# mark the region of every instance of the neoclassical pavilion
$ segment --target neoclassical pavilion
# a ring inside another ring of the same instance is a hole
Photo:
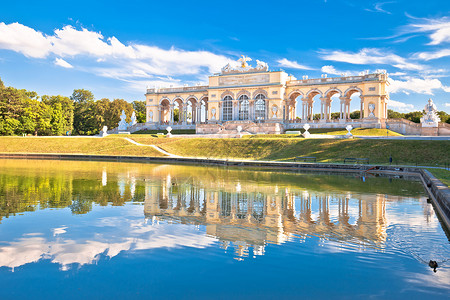
[[[146,97],[147,105],[147,125],[151,128],[159,128],[165,125],[173,125],[182,128],[195,128],[196,125],[203,124],[246,123],[250,122],[261,123],[280,123],[286,128],[298,126],[298,123],[307,123],[321,127],[344,127],[347,122],[363,122],[367,124],[382,124],[387,117],[387,104],[389,97],[386,87],[388,83],[388,76],[383,72],[379,72],[357,76],[309,79],[305,76],[301,81],[283,71],[269,71],[267,64],[257,60],[257,67],[252,67],[247,64],[250,59],[243,56],[239,61],[239,65],[234,67],[229,64],[223,68],[221,73],[209,76],[209,85],[203,86],[176,87],[147,89]],[[360,112],[360,120],[350,120],[350,107],[351,101],[358,101]],[[339,119],[332,118],[331,106],[333,101],[340,101]],[[314,111],[314,102],[320,102],[320,111]],[[314,120],[314,115],[320,113],[320,120]],[[175,120],[175,111],[179,112],[178,120]],[[359,97],[351,97],[357,92]]]

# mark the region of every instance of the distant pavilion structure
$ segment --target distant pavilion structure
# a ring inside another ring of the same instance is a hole
[[[301,81],[283,71],[270,71],[267,64],[258,60],[255,68],[246,63],[252,59],[243,56],[234,67],[229,64],[224,67],[220,73],[209,76],[209,84],[205,86],[194,86],[147,89],[146,95],[147,122],[145,126],[149,129],[163,129],[169,125],[173,128],[188,129],[196,128],[198,133],[216,133],[225,132],[227,128],[233,129],[239,125],[251,132],[271,133],[301,126],[301,123],[309,123],[312,128],[343,127],[350,123],[357,127],[371,127],[382,128],[387,116],[387,106],[389,95],[386,89],[388,85],[388,75],[384,72],[355,76],[309,79],[306,75]],[[350,119],[350,104],[354,93],[359,93],[360,119]],[[332,118],[331,103],[338,100],[340,107],[338,120]],[[320,111],[314,111],[313,104],[320,100]],[[314,114],[320,113],[320,119],[314,120]],[[175,109],[178,109],[178,120],[175,120]]]

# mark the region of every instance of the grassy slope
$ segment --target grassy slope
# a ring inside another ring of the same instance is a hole
[[[162,154],[150,147],[139,147],[128,142],[121,138],[63,138],[15,137],[0,137],[0,153],[61,153],[84,154],[111,155],[123,155],[146,156],[162,156]]]
[[[442,181],[445,185],[450,186],[450,171],[441,169],[430,169],[429,167],[428,171],[429,171],[437,178]]]
[[[251,159],[291,161],[297,156],[315,156],[319,162],[341,162],[346,157],[368,157],[371,163],[388,163],[389,154],[393,156],[393,164],[402,164],[441,165],[450,162],[450,141],[420,141],[398,140],[363,140],[359,139],[347,140],[313,139],[216,139],[212,140],[206,139],[166,139],[155,141],[160,147],[169,152],[184,156]],[[132,138],[140,142],[150,144],[154,142],[146,138]]]

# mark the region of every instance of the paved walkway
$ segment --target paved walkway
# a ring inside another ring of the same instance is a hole
[[[172,154],[166,151],[155,145],[148,145],[139,143],[129,138],[123,138],[127,141],[133,144],[138,146],[151,147],[155,149],[157,151],[161,153],[170,157],[180,158],[183,156],[177,156],[179,155]]]

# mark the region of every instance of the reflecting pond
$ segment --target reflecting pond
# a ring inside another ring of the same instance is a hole
[[[450,241],[418,179],[351,174],[322,174],[212,167],[107,162],[27,160],[0,160],[0,299],[78,299],[82,297],[100,299],[145,298],[301,298],[448,298],[450,291]],[[427,265],[430,260],[438,261],[436,273]]]

